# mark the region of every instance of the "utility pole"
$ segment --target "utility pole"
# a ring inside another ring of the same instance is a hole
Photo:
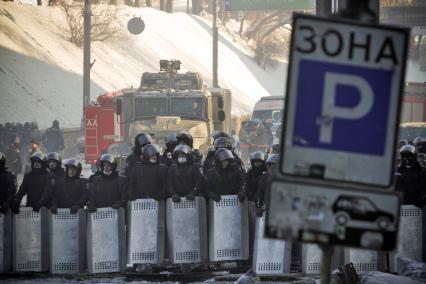
[[[90,71],[91,67],[90,60],[90,53],[91,49],[90,45],[91,41],[91,7],[90,0],[84,0],[84,48],[83,53],[84,51],[83,60],[83,114],[84,112],[84,108],[90,101]]]
[[[316,15],[318,16],[327,17],[331,15],[332,13],[332,0],[316,0]]]
[[[212,30],[213,36],[213,85],[214,89],[219,87],[218,82],[218,37],[217,16],[217,0],[213,0],[212,6],[213,18],[213,26]]]

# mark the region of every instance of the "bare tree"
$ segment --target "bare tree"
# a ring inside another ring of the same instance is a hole
[[[92,5],[92,16],[91,35],[91,39],[93,42],[97,41],[101,41],[101,42],[120,37],[122,33],[121,29],[118,23],[117,24],[118,9],[115,5],[101,4]],[[75,3],[65,0],[60,0],[59,5],[64,12],[69,33],[69,40],[77,46],[82,48],[84,41],[83,3]]]

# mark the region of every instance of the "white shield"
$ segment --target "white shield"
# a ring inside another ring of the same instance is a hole
[[[134,201],[128,202],[127,219],[128,224],[127,237],[128,248],[127,257],[127,263],[131,265],[144,263],[153,264],[163,263],[164,257],[165,229],[165,205],[164,201],[158,201],[151,199],[139,199]]]
[[[20,272],[43,272],[48,271],[49,255],[48,246],[49,242],[48,237],[48,212],[46,208],[42,207],[39,212],[34,212],[31,207],[20,207],[20,213],[13,215],[13,257],[12,261],[13,265],[13,271]]]
[[[223,195],[221,201],[217,202],[210,200],[209,203],[209,257],[211,261],[224,261],[247,260],[249,256],[249,239],[248,216],[248,201],[240,202],[237,195]]]
[[[180,202],[173,202],[171,198],[167,199],[167,238],[168,242],[169,258],[172,263],[198,263],[207,261],[207,231],[206,208],[205,198],[201,197],[196,197],[195,200],[188,200],[182,197]]]

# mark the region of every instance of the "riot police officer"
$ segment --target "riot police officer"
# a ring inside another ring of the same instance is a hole
[[[173,153],[173,160],[175,161],[169,169],[168,172],[168,188],[169,194],[174,202],[180,202],[182,196],[186,196],[189,200],[193,200],[200,193],[200,189],[202,178],[200,170],[201,165],[193,163],[190,158],[191,154],[191,148],[186,145],[178,145],[175,149]]]
[[[136,164],[131,176],[129,185],[130,189],[129,195],[129,199],[132,200],[150,198],[157,200],[162,200],[167,196],[165,196],[167,184],[167,166],[160,164],[160,149],[157,145],[151,144],[145,146],[142,150],[142,161],[137,163]]]
[[[244,165],[242,161],[232,150],[232,142],[230,138],[226,137],[218,137],[214,142],[214,146],[215,152],[219,149],[223,149],[222,148],[230,150],[233,155],[234,159],[234,161],[242,172],[245,173]],[[213,167],[216,160],[213,152],[209,152],[204,162],[203,167],[203,172],[206,173],[209,169]]]
[[[268,182],[272,172],[273,172],[279,159],[279,154],[270,154],[267,159],[266,162],[266,167],[267,171],[263,173],[261,177],[260,178],[256,196],[255,208],[256,214],[258,217],[262,217],[263,215],[265,199],[265,194]]]
[[[246,199],[246,190],[245,177],[244,173],[240,171],[239,165],[235,161],[234,156],[230,150],[222,148],[215,151],[215,166],[207,171],[206,176],[206,188],[209,198],[210,198],[217,202],[221,200],[221,195],[236,195],[237,193],[241,202]]]
[[[167,166],[160,164],[160,149],[157,145],[149,144],[142,149],[142,161],[137,163],[134,167],[129,182],[129,199],[131,200],[151,198],[157,200],[163,200],[165,197],[166,188],[167,184],[166,180],[167,176]]]
[[[165,142],[166,148],[163,154],[161,159],[161,163],[167,166],[170,166],[172,162],[172,158],[173,152],[175,148],[178,144],[177,135],[176,133],[171,133],[166,137]]]
[[[177,134],[177,141],[179,145],[186,145],[190,147],[191,148],[193,148],[193,138],[191,134],[189,132],[185,131],[182,131]]]
[[[7,170],[6,165],[6,156],[0,151],[0,213],[6,213],[9,208],[13,205],[14,196],[16,191],[16,179],[15,175]]]
[[[64,170],[62,167],[62,161],[60,155],[56,152],[51,152],[46,155],[46,159],[47,167],[48,171],[57,177],[61,177],[64,176]]]
[[[80,178],[82,167],[81,163],[76,159],[72,158],[67,160],[64,165],[65,167],[65,176],[62,176],[56,184],[55,190],[53,191],[52,198],[51,207],[50,209],[53,214],[57,214],[57,208],[70,208],[70,213],[75,214],[79,208],[83,208],[87,197],[87,193],[86,188],[87,180],[83,178]]]
[[[32,207],[34,211],[38,212],[41,207],[44,206],[49,207],[49,200],[52,193],[52,190],[55,185],[55,179],[53,175],[47,171],[46,167],[45,158],[43,154],[39,152],[34,152],[30,158],[31,168],[30,172],[25,174],[21,185],[15,197],[15,203],[14,201],[15,208],[15,212],[19,211],[19,206],[22,199],[26,194],[27,198],[26,207]]]
[[[100,161],[102,173],[98,176],[94,178],[92,183],[89,185],[87,206],[90,213],[96,212],[97,208],[107,207],[111,207],[115,209],[119,209],[120,207],[124,207],[126,200],[126,195],[121,183],[118,171],[116,171],[117,164],[116,157],[111,154],[102,154]]]
[[[251,168],[247,171],[246,175],[247,189],[247,196],[249,201],[255,201],[257,195],[257,191],[260,178],[265,171],[266,171],[265,158],[265,153],[261,151],[257,151],[253,153],[252,153],[250,158]]]
[[[143,132],[136,135],[134,142],[133,152],[128,156],[126,160],[126,164],[121,174],[126,177],[128,178],[131,176],[131,172],[133,168],[136,163],[141,161],[142,152],[142,148],[147,145],[151,144],[153,142],[152,137],[148,134]]]
[[[414,205],[421,206],[423,202],[424,191],[426,184],[426,177],[424,169],[420,165],[417,159],[417,155],[416,148],[412,145],[403,145],[400,150],[401,160],[400,164],[396,172],[396,190],[401,192],[403,196],[402,204],[407,205]]]

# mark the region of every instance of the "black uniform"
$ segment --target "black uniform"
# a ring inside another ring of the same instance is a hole
[[[215,199],[217,195],[236,195],[245,190],[245,177],[236,163],[232,162],[227,168],[223,169],[217,166],[214,167],[207,172],[206,177],[206,189],[211,199]]]
[[[129,185],[129,199],[132,200],[139,199],[152,198],[157,200],[161,200],[165,198],[165,195],[167,183],[167,166],[158,163],[156,164],[152,164],[148,161],[143,160],[135,165],[130,178]]]
[[[257,192],[259,184],[260,178],[261,180],[262,175],[266,170],[266,169],[265,165],[261,167],[253,167],[248,170],[246,174],[247,190],[247,197],[249,201],[256,201]]]
[[[59,123],[55,120],[52,126],[46,130],[44,138],[44,142],[48,152],[58,152],[63,150],[64,148],[64,140],[62,131],[59,127]]]
[[[44,168],[40,169],[33,169],[28,173],[24,175],[23,181],[16,195],[15,200],[16,204],[20,204],[22,199],[26,194],[27,198],[26,207],[33,207],[36,212],[40,207],[44,206],[49,207],[49,200],[52,193],[52,190],[55,185],[55,177]]]
[[[0,212],[5,213],[9,207],[12,207],[13,205],[14,196],[16,192],[16,178],[14,174],[10,172],[5,168],[0,168]]]
[[[168,192],[170,198],[173,194],[177,194],[180,197],[189,195],[196,196],[201,193],[201,189],[202,177],[200,170],[201,166],[198,164],[194,164],[186,163],[184,164],[174,164],[169,168],[168,175]]]
[[[114,205],[119,204],[121,206],[125,204],[126,198],[125,192],[122,187],[120,179],[117,170],[108,175],[102,174],[94,178],[92,183],[89,185],[88,200],[88,205],[93,206],[98,208],[105,207],[111,207]]]
[[[79,208],[83,208],[86,202],[87,196],[87,192],[86,187],[88,180],[76,176],[72,178],[67,177],[63,176],[58,181],[55,189],[52,196],[51,208],[69,208],[74,207]]]
[[[420,165],[416,164],[414,167],[409,168],[402,166],[398,167],[396,174],[396,191],[402,192],[402,205],[421,205],[424,194],[425,196],[426,184],[426,173],[424,169]]]

